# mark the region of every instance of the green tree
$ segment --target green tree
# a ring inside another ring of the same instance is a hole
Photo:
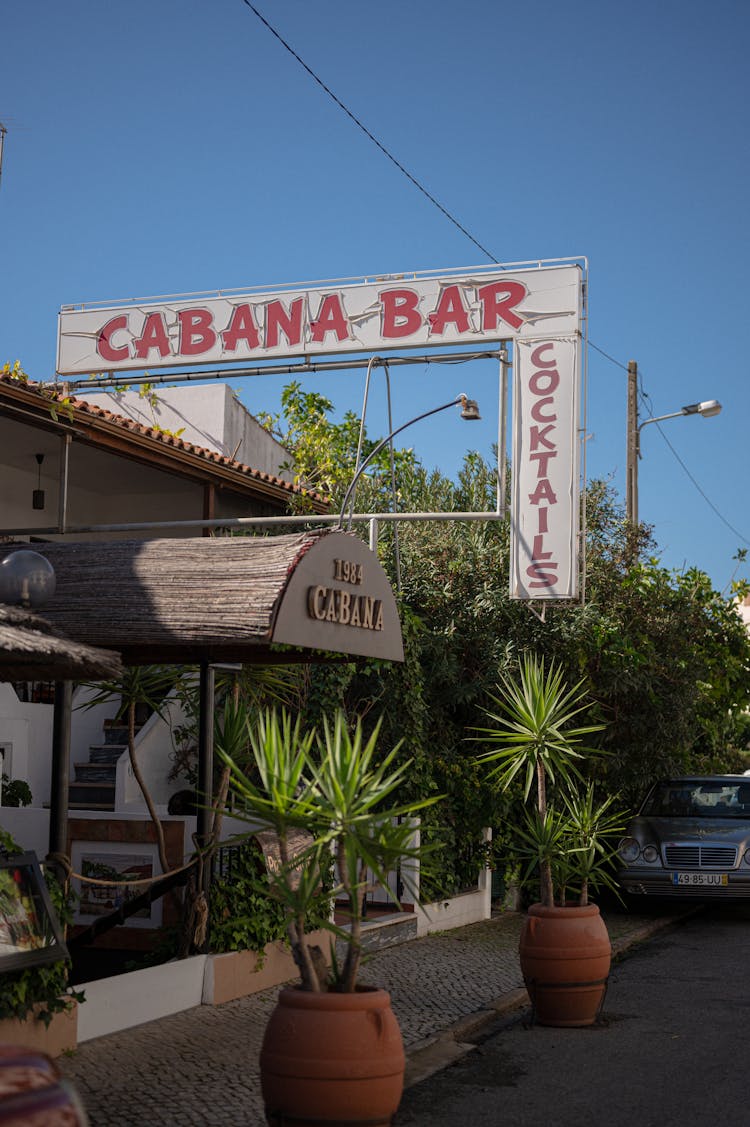
[[[304,392],[299,382],[291,382],[282,392],[282,412],[274,415],[260,414],[259,420],[290,452],[290,460],[283,468],[294,471],[296,483],[330,497],[334,504],[341,502],[354,470],[360,433],[360,419],[353,411],[346,412],[339,423],[331,418],[334,408],[332,402],[317,392]],[[390,508],[390,469],[389,452],[387,447],[376,456],[358,486],[362,497],[368,497],[367,506],[379,509]],[[412,450],[394,448],[394,459],[397,470],[417,464]],[[373,440],[364,435],[359,463],[373,451],[379,440]]]
[[[299,706],[312,722],[341,705],[349,717],[383,715],[383,738],[392,743],[404,738],[402,754],[414,761],[405,784],[415,795],[446,793],[438,815],[426,810],[424,820],[443,843],[448,865],[442,892],[456,891],[476,869],[482,823],[500,829],[519,814],[519,787],[501,795],[484,787],[466,735],[490,704],[493,688],[530,652],[558,666],[569,684],[581,682],[593,702],[592,719],[607,726],[591,741],[610,753],[595,764],[595,782],[604,795],[620,792],[631,806],[654,778],[671,771],[729,770],[749,765],[746,753],[750,696],[750,640],[733,602],[724,598],[697,568],[675,573],[661,566],[651,532],[644,524],[633,530],[612,487],[596,480],[587,487],[585,604],[546,604],[543,615],[509,596],[509,527],[507,521],[402,523],[399,532],[406,659],[403,667],[374,662],[307,669]],[[292,385],[284,399],[287,421],[282,436],[304,468],[319,460],[334,497],[340,497],[353,472],[360,421],[350,414],[342,423],[331,422],[331,404]],[[407,511],[475,511],[495,509],[496,467],[476,453],[469,454],[454,482],[438,471],[427,471],[410,452],[397,462],[398,504]],[[390,508],[384,463],[356,502],[359,509]],[[381,540],[381,561],[394,578],[391,543]],[[375,445],[367,439],[364,454]]]

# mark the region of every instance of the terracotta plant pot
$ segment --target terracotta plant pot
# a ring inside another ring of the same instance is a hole
[[[278,1003],[268,1023],[260,1056],[261,1082],[268,1124],[272,1127],[302,1127],[309,1124],[366,1124],[370,1127],[391,1124],[402,1096],[405,1061],[401,1034],[386,991],[363,988],[354,993],[316,993],[289,988],[280,991]]]
[[[592,1025],[597,1018],[604,1000],[611,961],[611,945],[605,924],[596,905],[547,908],[538,903],[529,908],[520,940],[519,948],[521,968],[533,1007],[535,1020],[541,1024],[562,1027]]]

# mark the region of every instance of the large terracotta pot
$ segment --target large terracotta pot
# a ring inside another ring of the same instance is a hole
[[[402,1096],[405,1059],[401,1034],[386,991],[366,988],[350,994],[332,992],[315,993],[289,988],[282,990],[267,1027],[260,1056],[261,1081],[268,1125],[275,1127],[302,1127],[309,1124],[366,1124],[371,1127],[391,1124]]]
[[[611,945],[605,924],[596,905],[556,907],[550,908],[535,903],[529,908],[519,944],[521,970],[534,1008],[534,1018],[540,1024],[565,1027],[590,1025],[596,1020],[604,1000],[611,961]]]

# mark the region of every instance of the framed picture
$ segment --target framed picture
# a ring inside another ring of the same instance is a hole
[[[73,880],[80,897],[76,914],[76,923],[87,925],[115,912],[144,891],[144,885],[131,883],[150,879],[160,873],[156,848],[148,844],[117,842],[93,842],[73,841],[72,860],[73,868],[89,880],[83,881]],[[161,925],[162,909],[160,900],[141,908],[126,919],[127,927],[153,928]]]
[[[35,853],[30,852],[16,855],[0,855],[0,973],[29,966],[44,964],[69,958],[62,931]]]

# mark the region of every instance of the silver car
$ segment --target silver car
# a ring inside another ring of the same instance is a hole
[[[619,866],[618,881],[625,893],[632,897],[690,897],[701,899],[750,897],[750,776],[715,775],[674,778],[660,781],[651,788],[637,816],[632,819],[618,848]]]

